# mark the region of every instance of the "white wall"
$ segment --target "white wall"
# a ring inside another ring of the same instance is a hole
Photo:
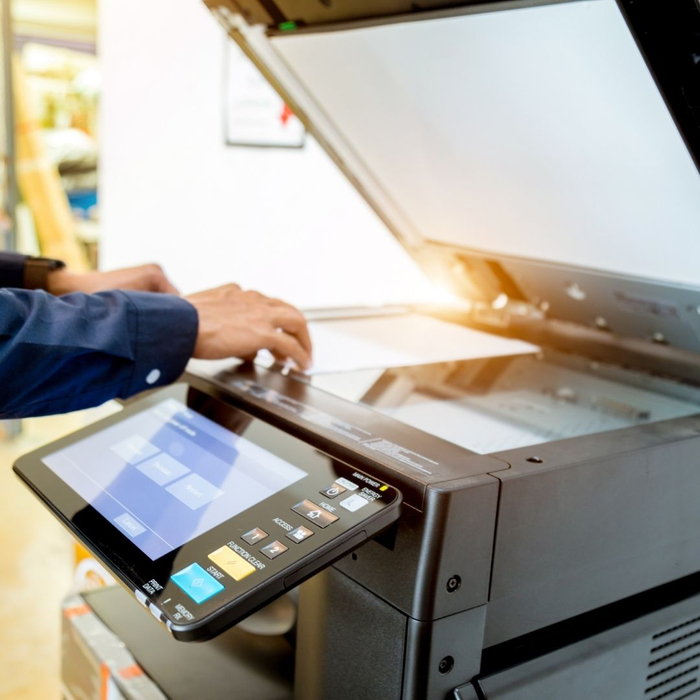
[[[400,301],[419,297],[427,284],[416,266],[318,146],[310,140],[303,151],[243,149],[223,146],[222,122],[224,45],[223,33],[199,0],[101,0],[99,21],[104,90],[101,133],[101,197],[103,268],[123,266],[151,260],[159,261],[184,292],[232,281],[307,306]]]

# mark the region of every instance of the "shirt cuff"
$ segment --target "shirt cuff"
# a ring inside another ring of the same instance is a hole
[[[5,252],[0,252],[0,288],[23,288],[24,272],[24,264],[27,256],[21,254]]]
[[[141,292],[120,292],[125,295],[136,309],[134,368],[127,394],[131,396],[146,390],[170,384],[181,376],[194,350],[198,333],[198,315],[195,307],[182,298],[172,295]]]

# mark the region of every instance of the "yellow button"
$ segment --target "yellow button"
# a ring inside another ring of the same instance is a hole
[[[213,561],[217,566],[236,581],[240,581],[256,571],[255,567],[243,558],[231,550],[231,548],[226,545],[209,554],[209,559]]]

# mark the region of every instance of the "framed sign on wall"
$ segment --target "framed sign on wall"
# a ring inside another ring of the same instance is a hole
[[[304,147],[306,132],[302,123],[269,84],[239,47],[226,38],[225,63],[225,138],[227,145],[233,146],[279,148],[300,148]]]

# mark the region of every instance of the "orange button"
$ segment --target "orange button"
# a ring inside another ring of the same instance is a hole
[[[231,548],[226,545],[208,555],[210,560],[223,571],[237,581],[240,581],[256,571],[255,567],[243,558],[230,549]]]

